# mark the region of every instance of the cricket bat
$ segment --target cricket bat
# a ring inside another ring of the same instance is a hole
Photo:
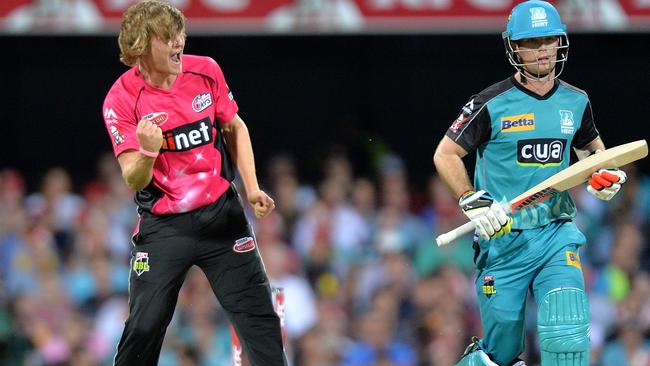
[[[607,149],[579,161],[545,180],[508,202],[508,207],[504,207],[507,213],[514,213],[548,199],[561,192],[583,183],[589,179],[592,173],[602,168],[617,168],[648,156],[648,148],[646,140],[639,140]],[[437,237],[436,242],[438,246],[449,244],[459,237],[475,230],[474,225],[471,221],[463,225]]]

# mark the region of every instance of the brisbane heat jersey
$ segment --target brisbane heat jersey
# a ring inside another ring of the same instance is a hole
[[[124,73],[114,84],[106,96],[103,108],[105,124],[111,138],[115,157],[124,152],[140,148],[136,135],[137,124],[143,118],[148,117],[163,130],[163,144],[154,164],[152,182],[144,189],[136,193],[135,200],[139,207],[155,214],[170,214],[186,212],[214,202],[228,189],[234,172],[218,125],[229,123],[237,113],[238,107],[225,81],[224,75],[216,62],[208,57],[184,55],[181,72],[170,89],[158,89],[146,83],[136,66]]]
[[[553,88],[544,96],[536,95],[526,89],[512,77],[490,87],[471,97],[469,102],[463,107],[458,117],[445,134],[468,152],[477,151],[474,184],[476,188],[488,191],[498,200],[509,201],[525,191],[570,165],[570,151],[572,147],[582,149],[599,135],[595,126],[590,102],[586,93],[558,79]],[[561,192],[554,197],[521,211],[514,216],[513,229],[524,229],[542,226],[556,220],[569,219],[575,216],[576,208],[567,191]]]

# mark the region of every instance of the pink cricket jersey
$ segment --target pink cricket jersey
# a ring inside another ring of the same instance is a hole
[[[112,86],[105,99],[103,108],[105,124],[111,139],[116,157],[126,151],[139,149],[136,133],[137,124],[144,117],[150,118],[163,130],[163,145],[154,164],[152,183],[143,190],[136,193],[136,201],[139,206],[156,214],[169,214],[186,212],[214,202],[229,188],[233,173],[231,163],[227,156],[222,136],[216,126],[230,122],[239,110],[226,83],[221,69],[213,59],[206,57],[183,55],[181,72],[170,89],[164,90],[156,88],[146,83],[136,66],[124,73]]]

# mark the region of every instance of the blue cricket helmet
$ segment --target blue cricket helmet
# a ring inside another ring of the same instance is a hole
[[[529,0],[516,5],[512,10],[508,18],[506,29],[502,34],[508,59],[511,65],[523,74],[524,68],[527,64],[522,63],[518,56],[518,52],[511,42],[524,39],[533,38],[556,36],[560,38],[559,46],[557,48],[557,56],[556,65],[560,64],[560,69],[555,71],[555,78],[557,78],[563,70],[568,57],[569,42],[565,24],[561,22],[561,18],[555,7],[550,3],[540,0]]]
[[[566,25],[562,23],[559,13],[553,5],[545,1],[537,0],[530,0],[521,3],[514,7],[509,16],[505,31],[502,33],[503,39],[508,38],[514,41],[529,38],[534,38],[552,36],[567,36],[566,29]]]

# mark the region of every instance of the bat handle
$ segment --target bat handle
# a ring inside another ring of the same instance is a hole
[[[446,245],[457,239],[459,237],[474,231],[475,227],[474,222],[470,221],[448,232],[437,237],[436,240],[437,245],[440,246]]]

